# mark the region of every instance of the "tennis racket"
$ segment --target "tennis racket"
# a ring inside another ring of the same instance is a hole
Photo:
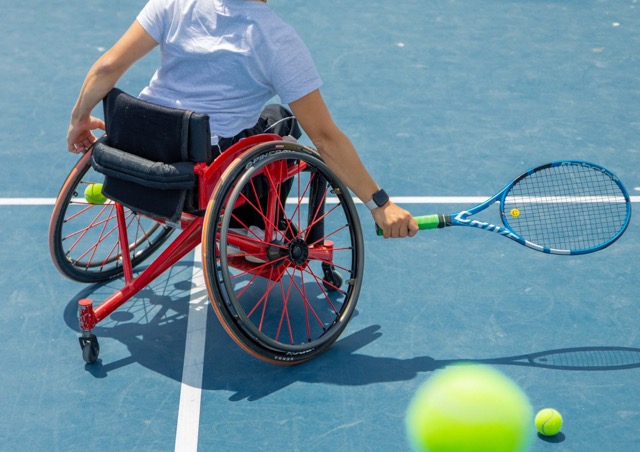
[[[467,226],[494,232],[535,250],[551,254],[575,255],[595,252],[612,244],[623,234],[629,223],[631,215],[631,205],[628,193],[618,177],[603,167],[584,161],[557,161],[530,169],[519,176],[491,198],[468,210],[450,214],[437,214],[415,217],[420,229],[433,229],[451,226]],[[478,220],[471,217],[498,202],[503,227]],[[377,226],[377,231],[380,236],[382,232]]]

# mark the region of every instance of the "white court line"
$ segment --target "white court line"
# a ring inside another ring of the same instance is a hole
[[[16,206],[23,205],[54,205],[55,201],[55,198],[0,198],[0,205]]]
[[[184,452],[198,452],[198,441],[202,386],[208,305],[208,299],[201,262],[201,246],[196,246],[194,253],[194,261],[187,327],[185,342],[185,348],[178,418],[176,430],[175,451]]]
[[[398,204],[476,204],[485,201],[490,196],[397,196],[391,197],[392,201]],[[0,198],[0,206],[46,205],[54,205],[56,198]],[[630,196],[631,203],[640,203],[640,196]],[[337,202],[337,198],[332,197],[328,197],[326,202],[330,204]],[[361,200],[354,199],[355,204],[361,204]],[[297,203],[297,200],[290,200],[287,203]],[[303,203],[308,203],[308,199],[304,198]]]
[[[477,204],[485,201],[491,197],[489,196],[398,196],[396,197],[391,197],[391,199],[394,203],[401,204]],[[631,203],[640,203],[640,196],[629,196]],[[327,197],[327,203],[331,203],[335,198],[331,198]],[[361,203],[359,199],[354,199],[355,203]]]

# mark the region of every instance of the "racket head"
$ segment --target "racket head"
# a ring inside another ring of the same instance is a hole
[[[541,165],[522,174],[503,190],[500,199],[500,212],[504,226],[525,241],[525,245],[543,252],[553,254],[585,254],[603,249],[615,242],[624,232],[628,226],[631,215],[631,205],[628,192],[618,177],[608,170],[590,162],[574,160],[563,160]]]

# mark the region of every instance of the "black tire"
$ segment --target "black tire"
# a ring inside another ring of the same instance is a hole
[[[90,168],[90,150],[77,163],[65,181],[56,200],[49,227],[49,246],[53,262],[61,273],[72,280],[87,283],[95,283],[118,277],[123,274],[121,249],[118,238],[117,220],[115,214],[115,204],[109,200],[104,204],[91,204],[84,199],[84,190],[88,184],[103,182],[103,176]],[[140,264],[161,246],[173,232],[172,228],[137,214],[125,208],[125,215],[129,240],[128,248],[133,266]]]
[[[274,364],[289,365],[305,362],[321,354],[335,342],[347,325],[355,309],[362,282],[364,258],[364,246],[359,218],[349,191],[313,150],[297,144],[286,142],[272,142],[254,147],[240,156],[228,167],[213,193],[206,212],[203,236],[203,259],[208,291],[215,311],[227,332],[245,351],[258,358]],[[264,233],[250,228],[246,218],[262,218],[261,228],[273,232],[268,240]],[[327,282],[323,271],[327,266],[340,275]],[[319,198],[309,194],[320,189],[322,202],[306,201]],[[268,196],[264,196],[264,180],[268,180]],[[283,172],[288,171],[287,182],[281,183]]]

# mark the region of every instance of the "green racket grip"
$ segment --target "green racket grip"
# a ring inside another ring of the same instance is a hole
[[[434,229],[443,228],[448,224],[447,216],[442,214],[433,214],[431,215],[427,215],[414,217],[414,219],[417,223],[420,230]],[[383,232],[381,228],[376,224],[376,232],[378,236],[382,236]]]

